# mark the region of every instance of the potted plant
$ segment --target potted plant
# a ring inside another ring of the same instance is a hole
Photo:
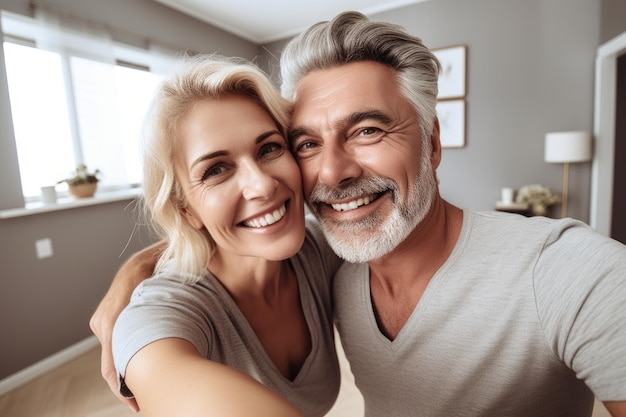
[[[537,184],[523,186],[519,191],[516,200],[519,203],[524,203],[528,204],[533,215],[545,216],[547,214],[548,208],[553,205],[561,202],[561,196],[557,193],[542,185]]]
[[[70,177],[58,181],[59,184],[64,182],[68,184],[70,194],[77,198],[82,198],[91,197],[95,194],[99,180],[98,176],[100,172],[97,168],[94,172],[89,172],[87,166],[84,164],[79,164]]]

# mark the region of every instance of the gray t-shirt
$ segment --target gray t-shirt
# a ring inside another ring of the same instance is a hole
[[[358,387],[364,396],[366,417],[436,416],[498,416],[592,416],[593,392],[601,400],[626,400],[626,246],[600,235],[584,224],[570,219],[559,220],[466,210],[459,239],[450,257],[434,276],[409,319],[392,342],[379,331],[371,303],[367,264],[344,264],[334,279],[336,323]]]
[[[165,338],[182,338],[192,343],[204,357],[243,371],[280,394],[308,416],[323,416],[332,406],[338,393],[340,378],[334,343],[330,282],[341,262],[327,245],[317,224],[307,221],[307,231],[303,248],[290,261],[296,273],[303,312],[310,331],[312,344],[311,352],[294,380],[289,380],[282,375],[270,360],[249,324],[228,293],[215,277],[208,272],[194,285],[182,284],[182,278],[173,271],[163,272],[143,282],[134,292],[130,303],[117,320],[113,335],[113,352],[115,365],[120,379],[122,395],[132,395],[123,383],[126,367],[133,355],[149,343]]]

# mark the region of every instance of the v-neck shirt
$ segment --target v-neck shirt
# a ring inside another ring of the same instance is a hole
[[[600,400],[625,400],[626,374],[626,302],[626,246],[597,233],[584,223],[570,219],[556,220],[539,217],[527,218],[506,213],[465,210],[462,229],[451,255],[434,275],[409,318],[393,341],[385,337],[378,327],[371,299],[368,264],[344,264],[334,279],[335,317],[337,328],[357,386],[364,395],[366,417],[392,416],[590,416],[593,405],[593,391]]]
[[[340,380],[339,369],[335,351],[332,321],[331,280],[341,263],[325,242],[318,224],[307,218],[307,230],[303,248],[289,260],[295,272],[302,309],[311,336],[311,351],[293,380],[284,377],[271,360],[248,322],[230,295],[217,279],[208,271],[193,285],[183,284],[183,277],[174,271],[166,270],[143,282],[135,289],[130,303],[117,320],[113,336],[113,351],[115,364],[119,375],[123,395],[132,395],[123,383],[126,367],[133,355],[149,343],[166,338],[180,338],[191,342],[202,355],[208,359],[227,365],[246,373],[277,392],[308,416],[322,416],[332,407],[338,392]]]

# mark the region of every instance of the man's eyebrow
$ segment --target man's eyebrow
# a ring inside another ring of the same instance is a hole
[[[391,118],[385,114],[380,111],[376,110],[372,110],[370,111],[356,112],[349,115],[345,120],[340,122],[340,124],[348,124],[346,125],[355,124],[367,120],[375,120],[385,124],[391,123]]]
[[[388,124],[392,122],[392,119],[387,115],[377,110],[372,110],[370,111],[365,111],[355,112],[340,120],[335,123],[335,127],[342,128],[368,120],[374,120],[384,124]],[[310,133],[310,129],[304,126],[291,129],[288,133],[288,139],[290,144],[297,140],[301,136],[306,135]]]
[[[305,127],[300,127],[298,128],[290,129],[287,134],[287,138],[290,145],[300,137],[309,133],[309,129]]]

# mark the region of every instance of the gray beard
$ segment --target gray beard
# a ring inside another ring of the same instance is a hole
[[[309,207],[318,219],[328,243],[338,256],[349,262],[362,263],[379,258],[391,252],[404,241],[429,212],[436,194],[437,186],[429,157],[423,157],[416,180],[405,200],[401,202],[397,183],[387,178],[373,177],[358,180],[343,188],[335,188],[317,184],[309,196]],[[320,209],[323,201],[346,199],[350,197],[369,194],[377,194],[390,191],[393,207],[391,214],[384,219],[378,212],[357,221],[339,222],[323,217]]]

